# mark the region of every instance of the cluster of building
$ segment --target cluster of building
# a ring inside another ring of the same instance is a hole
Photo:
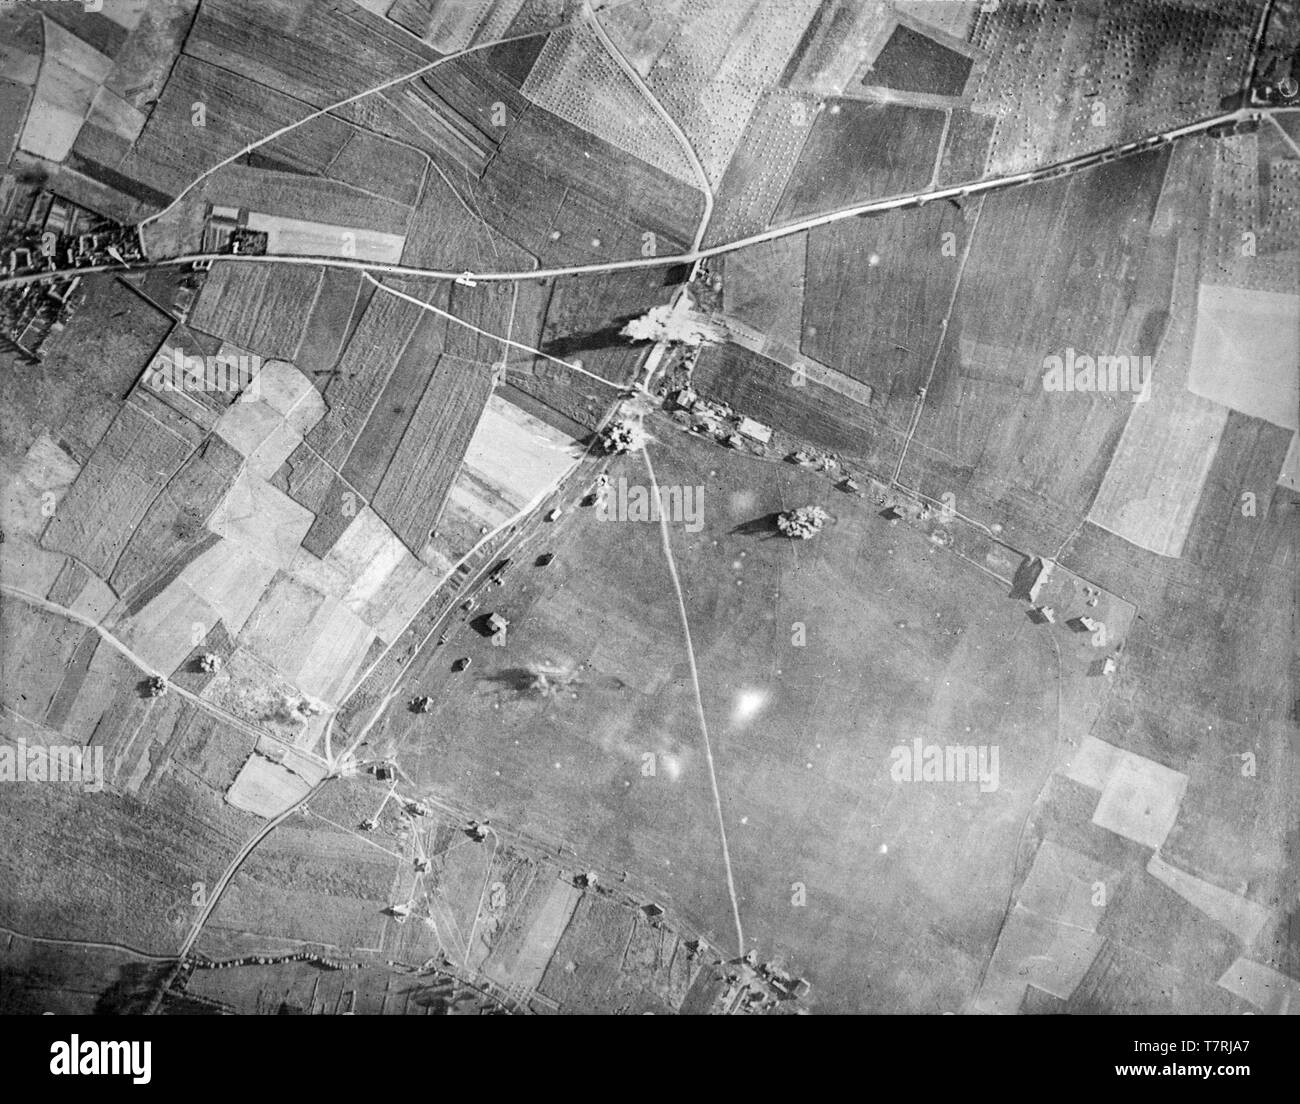
[[[1252,91],[1255,102],[1290,105],[1300,104],[1300,48],[1290,57],[1274,56],[1261,66],[1257,79]]]
[[[48,191],[20,195],[11,185],[0,197],[0,210],[6,212],[1,249],[4,277],[57,273],[49,279],[0,290],[0,344],[31,362],[38,360],[41,346],[51,332],[57,332],[69,321],[81,301],[79,269],[111,264],[128,265],[143,258],[135,230],[117,224]]]
[[[1030,602],[1029,618],[1037,624],[1049,626],[1058,622],[1057,610],[1045,602],[1045,593],[1051,581],[1056,564],[1053,560],[1036,556],[1030,558],[1022,567],[1013,584],[1016,595]],[[1105,623],[1090,615],[1082,614],[1068,619],[1065,623],[1073,632],[1089,634],[1092,647],[1105,648],[1109,642]],[[1114,674],[1119,666],[1114,653],[1104,656],[1097,666],[1095,673],[1108,676]],[[1083,587],[1086,608],[1093,609],[1099,605],[1101,590],[1085,583]]]
[[[225,253],[251,255],[263,255],[267,252],[269,236],[265,231],[251,229],[247,226],[248,212],[238,208],[209,205],[202,240],[202,253]]]
[[[739,959],[727,964],[725,978],[726,986],[719,1000],[720,1010],[723,1014],[758,1014],[769,1012],[782,1001],[797,1000],[807,996],[811,987],[807,980],[793,977],[771,962],[759,964],[757,953],[752,950]]]
[[[738,414],[726,403],[701,398],[693,389],[687,386],[670,393],[667,399],[671,416],[680,423],[689,425],[693,432],[709,436],[733,449],[747,448],[764,456],[772,440],[772,428],[747,416]]]

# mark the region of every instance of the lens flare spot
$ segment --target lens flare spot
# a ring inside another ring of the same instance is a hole
[[[752,719],[762,708],[767,700],[767,693],[760,690],[748,689],[740,692],[737,697],[734,705],[732,718],[734,723],[743,723]]]

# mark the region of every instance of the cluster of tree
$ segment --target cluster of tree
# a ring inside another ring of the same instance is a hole
[[[804,506],[779,514],[777,520],[777,526],[780,531],[793,539],[807,540],[819,533],[830,516],[822,508],[815,506]]]

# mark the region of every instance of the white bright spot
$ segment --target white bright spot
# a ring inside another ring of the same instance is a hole
[[[878,266],[880,262],[880,258],[878,254],[873,253],[868,256],[868,263],[870,267]]]
[[[887,844],[882,843],[878,850],[881,855],[886,854],[888,850]]]
[[[733,710],[732,723],[743,723],[753,718],[763,706],[767,699],[767,694],[759,690],[743,690],[737,697]]]
[[[680,777],[681,771],[681,762],[676,756],[670,755],[660,755],[660,761],[664,771],[670,779],[675,780]]]
[[[734,570],[739,570],[743,566],[741,561],[738,558],[737,560],[733,560],[731,565]]]
[[[747,491],[736,491],[728,496],[728,508],[730,515],[742,517],[753,514],[758,508],[758,499],[755,493]]]

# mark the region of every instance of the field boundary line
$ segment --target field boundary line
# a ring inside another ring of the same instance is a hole
[[[738,956],[743,955],[746,949],[731,861],[715,766],[703,703],[698,672],[684,597],[672,550],[665,512],[659,511],[660,533],[677,602],[692,680],[697,716],[700,724],[715,810],[717,817],[728,890],[738,942]],[[647,446],[643,445],[640,451],[646,465],[654,501],[661,501],[659,488]]]
[[[467,970],[471,969],[469,962],[481,914],[491,880],[494,862],[502,841],[491,828],[487,826],[486,831],[492,832],[494,839],[494,846],[486,865],[482,889],[468,938],[466,942],[466,950],[463,967]]]
[[[934,350],[926,380],[919,392],[914,415],[902,447],[890,482],[892,487],[900,487],[900,479],[907,452],[921,422],[929,392],[938,364],[948,340],[949,326],[957,302],[966,268],[974,243],[983,209],[983,199],[981,198],[968,231],[964,249],[945,314],[940,325],[940,334]]]
[[[30,942],[53,945],[108,950],[130,955],[142,959],[159,962],[173,962],[177,956],[169,954],[160,955],[140,950],[131,946],[113,942],[37,936],[4,926],[0,926],[0,934]]]
[[[367,272],[362,273],[372,284],[390,294],[403,299],[478,334],[503,344],[538,356],[621,391],[632,390],[632,385],[621,384],[586,370],[578,365],[550,355],[540,350],[488,331],[468,322],[454,314],[428,303],[423,303],[414,297],[390,287]]]
[[[118,638],[100,623],[94,622],[65,607],[9,584],[0,583],[0,592],[73,621],[98,633],[101,639],[126,658],[145,674],[159,677],[180,696],[192,702],[201,710],[253,737],[267,739],[305,756],[320,766],[332,766],[315,752],[298,746],[269,730],[261,729],[177,684],[162,671],[155,670]]]
[[[416,69],[311,112],[305,116],[257,140],[202,172],[180,192],[161,210],[139,221],[135,227],[143,245],[142,228],[161,219],[177,207],[185,197],[207,178],[257,149],[320,117],[365,98],[419,77],[441,65],[472,53],[501,45],[549,34],[567,23],[574,23],[577,19],[565,21],[556,26],[512,36],[507,36],[470,46],[439,58]]]
[[[1280,124],[1271,113],[1267,119],[1284,141],[1297,156],[1300,157],[1300,146],[1294,139]]]
[[[635,68],[626,59],[604,29],[589,0],[583,0],[583,15],[589,22],[607,53],[634,84],[652,109],[669,128],[682,151],[686,156],[698,178],[703,197],[704,207],[691,247],[693,253],[699,251],[713,214],[714,200],[708,175],[684,131],[662,104]]]

